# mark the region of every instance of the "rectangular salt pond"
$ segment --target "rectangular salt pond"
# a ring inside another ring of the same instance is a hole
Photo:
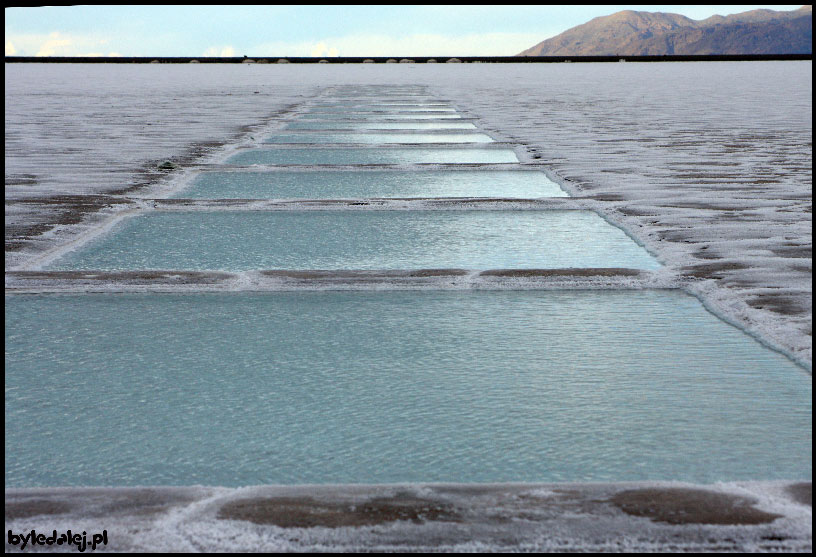
[[[543,173],[535,171],[427,171],[421,172],[383,171],[307,171],[244,172],[204,172],[195,177],[191,185],[175,193],[174,198],[219,199],[334,199],[379,197],[390,198],[423,197],[514,197],[519,198],[566,197],[566,193]]]
[[[324,148],[270,148],[242,150],[226,160],[224,164],[243,165],[308,164],[308,165],[321,164],[346,165],[353,164],[403,164],[426,163],[446,164],[505,163],[518,163],[519,161],[512,149],[469,149],[447,148],[348,148],[328,149]]]
[[[153,212],[123,220],[108,233],[71,252],[49,265],[48,269],[123,270],[212,270],[239,271],[263,269],[361,269],[376,270],[436,268],[491,269],[624,267],[646,269],[659,268],[659,263],[620,229],[611,225],[592,211],[491,211],[447,210],[424,211],[356,210],[287,211]]]
[[[310,108],[310,112],[341,113],[389,113],[412,112],[434,112],[451,113],[456,112],[456,109],[449,107],[429,107],[402,105],[404,106],[381,106],[314,106]]]
[[[331,113],[309,112],[298,115],[302,119],[338,119],[342,120],[349,119],[364,119],[371,120],[414,119],[421,120],[425,119],[429,120],[446,119],[460,119],[462,116],[458,114],[442,113],[434,114],[425,114],[419,113],[415,114],[377,113]]]
[[[287,124],[284,129],[291,130],[333,130],[337,129],[350,130],[433,130],[466,129],[475,130],[476,126],[470,122],[459,122],[455,121],[441,122],[342,122],[338,121],[334,122],[312,121],[295,121]]]
[[[341,110],[346,109],[379,110],[384,109],[389,110],[393,109],[424,110],[428,109],[437,110],[441,109],[450,110],[456,110],[447,103],[438,102],[434,103],[404,102],[387,101],[375,102],[353,101],[347,101],[343,102],[338,102],[324,103],[312,105],[312,108]]]
[[[346,292],[195,294],[55,295],[7,296],[5,308],[5,487],[181,485],[222,485],[431,482],[520,482],[674,480],[703,483],[742,480],[811,480],[812,378],[796,365],[705,311],[696,299],[676,291]]]
[[[314,133],[287,134],[278,133],[264,139],[264,143],[297,143],[316,144],[339,143],[385,144],[454,143],[489,143],[494,141],[489,135],[481,133],[351,133],[318,134]]]

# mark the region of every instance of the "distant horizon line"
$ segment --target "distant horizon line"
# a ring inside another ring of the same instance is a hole
[[[457,61],[464,63],[484,62],[505,63],[546,63],[569,62],[618,62],[622,61],[643,62],[670,61],[735,61],[812,60],[812,53],[800,53],[798,54],[718,54],[696,55],[576,55],[541,56],[348,56],[323,57],[285,56],[264,56],[216,57],[192,56],[4,56],[5,63],[189,63],[251,63],[256,64],[299,63],[328,63],[333,64],[346,63],[425,63]]]

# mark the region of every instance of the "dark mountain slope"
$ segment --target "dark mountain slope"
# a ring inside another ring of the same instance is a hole
[[[812,53],[812,10],[809,5],[794,11],[784,12],[769,10],[757,10],[726,16],[714,16],[697,22],[679,14],[640,12],[628,10],[597,18],[545,41],[519,54],[532,56],[583,55],[659,55],[684,54],[688,55],[721,54],[779,54]]]

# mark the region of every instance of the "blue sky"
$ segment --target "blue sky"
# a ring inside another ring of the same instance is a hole
[[[696,20],[716,14],[724,15],[760,8],[791,10],[801,6],[681,6],[669,5],[535,6],[383,6],[219,6],[84,6],[5,8],[5,55],[48,56],[277,56],[447,56],[512,55],[588,20],[626,9],[680,13]]]

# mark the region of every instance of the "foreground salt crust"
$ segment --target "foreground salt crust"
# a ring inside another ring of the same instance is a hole
[[[595,197],[600,212],[625,228],[671,268],[689,278],[689,288],[703,297],[712,309],[809,366],[812,359],[812,63],[773,62],[632,64],[326,65],[6,65],[5,181],[6,185],[6,268],[24,263],[31,253],[51,247],[85,215],[123,201],[105,193],[145,192],[144,184],[170,183],[179,172],[161,172],[155,168],[162,160],[205,163],[220,144],[251,135],[257,130],[283,127],[293,112],[335,85],[401,85],[428,85],[435,101],[449,102],[497,140],[523,144],[517,153],[526,165],[544,165],[571,194]]]
[[[812,550],[811,485],[780,482],[744,482],[699,486],[673,482],[643,482],[610,484],[414,484],[363,486],[269,486],[234,489],[205,487],[163,488],[116,488],[6,489],[5,528],[18,535],[30,532],[87,532],[88,536],[107,530],[109,544],[96,550],[119,551],[403,551],[488,552],[592,551],[615,552],[647,551],[808,552]],[[36,547],[41,550],[66,550],[57,546]],[[7,539],[6,551],[20,551],[20,546],[10,546]]]

